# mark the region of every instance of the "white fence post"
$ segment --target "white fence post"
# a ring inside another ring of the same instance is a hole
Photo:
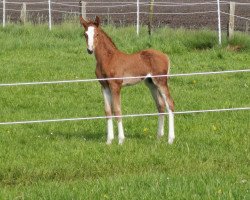
[[[220,0],[217,0],[217,7],[218,21],[218,35],[219,45],[221,45],[221,25],[220,10]]]
[[[23,1],[22,8],[20,16],[20,19],[21,23],[25,24],[27,20],[26,5],[25,1],[24,3]]]
[[[51,0],[48,0],[49,14],[49,30],[51,30]]]
[[[86,3],[87,2],[83,1],[78,2],[80,3],[80,14],[86,21]]]
[[[140,14],[139,13],[140,11],[139,0],[137,0],[137,35],[139,35],[139,24],[140,26],[139,22],[140,18],[139,19]]]
[[[231,2],[230,0],[229,13],[230,13],[229,16],[228,31],[228,38],[229,40],[233,38],[234,32],[234,23],[235,19],[234,21],[235,13],[235,2]]]
[[[6,13],[5,4],[5,0],[3,0],[3,27],[5,27],[5,23],[6,19],[5,20],[6,15],[5,11]]]
[[[152,33],[152,26],[153,22],[154,8],[154,0],[150,0],[149,3],[150,3],[149,12],[148,21],[149,19],[148,26],[148,32],[150,36]]]

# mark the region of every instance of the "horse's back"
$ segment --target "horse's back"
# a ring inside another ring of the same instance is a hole
[[[170,66],[170,62],[168,56],[162,52],[154,49],[148,49],[146,50],[140,51],[139,54],[144,63],[152,70],[152,73],[163,74],[169,73],[168,72]]]

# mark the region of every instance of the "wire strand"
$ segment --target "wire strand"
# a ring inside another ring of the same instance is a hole
[[[238,18],[250,21],[250,18],[242,17],[243,16],[233,15],[229,13],[225,12],[223,12],[221,11],[222,14],[230,15]]]
[[[143,76],[125,77],[106,78],[100,78],[102,79],[97,78],[93,79],[72,80],[51,81],[39,82],[29,82],[11,83],[4,83],[0,84],[0,87],[12,86],[16,86],[35,85],[56,84],[71,83],[90,82],[102,81],[117,80],[139,79],[151,78],[170,77],[178,77],[187,76],[206,75],[224,74],[231,73],[235,73],[250,72],[250,69],[245,69],[241,70],[232,70],[222,71],[204,72],[185,73],[177,74],[171,74],[157,75]]]
[[[147,113],[143,114],[132,114],[117,116],[111,116],[113,117],[107,116],[103,116],[89,117],[73,118],[55,119],[37,120],[26,121],[0,122],[0,125],[8,125],[27,124],[44,123],[59,122],[74,121],[93,120],[101,119],[116,118],[120,118],[139,117],[147,117],[151,116],[168,115],[168,113]],[[250,110],[250,107],[242,107],[240,108],[226,108],[218,109],[200,110],[183,111],[179,111],[173,113],[175,114],[190,114],[207,113],[216,112],[235,111],[243,111]]]

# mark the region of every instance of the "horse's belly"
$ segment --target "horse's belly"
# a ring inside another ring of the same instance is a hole
[[[130,78],[126,79],[127,78],[123,79],[123,81],[122,85],[124,86],[128,86],[136,84],[142,81],[144,79],[138,78]]]

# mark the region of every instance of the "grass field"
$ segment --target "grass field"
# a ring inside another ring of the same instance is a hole
[[[236,111],[232,112],[175,115],[176,139],[174,145],[168,145],[166,135],[160,140],[156,140],[157,117],[124,118],[124,123],[126,140],[124,145],[118,146],[117,138],[110,147],[106,145],[106,120],[83,121],[20,125],[0,125],[0,199],[199,199],[250,199],[250,111]],[[79,25],[71,23],[53,27],[52,32],[48,31],[46,26],[28,26],[11,25],[0,29],[0,83],[6,83],[63,80],[95,78],[95,58],[87,54],[85,42],[82,36],[82,30]],[[235,39],[229,42],[223,37],[223,46],[218,48],[216,33],[207,30],[195,31],[180,29],[156,29],[151,39],[147,35],[147,31],[143,27],[139,38],[136,36],[134,27],[123,28],[105,27],[106,32],[112,37],[119,49],[129,53],[142,49],[151,47],[167,53],[171,59],[172,66],[171,73],[182,73],[239,69],[250,69],[250,36],[237,33]],[[77,83],[53,85],[0,87],[0,122],[30,120],[100,116],[104,115],[102,95],[99,84],[95,83]],[[177,111],[221,108],[250,107],[250,77],[248,72],[235,74],[182,77],[170,78],[170,87]],[[149,92],[143,83],[135,86],[124,88],[122,92],[122,106],[123,114],[142,113],[154,113],[156,109]]]

